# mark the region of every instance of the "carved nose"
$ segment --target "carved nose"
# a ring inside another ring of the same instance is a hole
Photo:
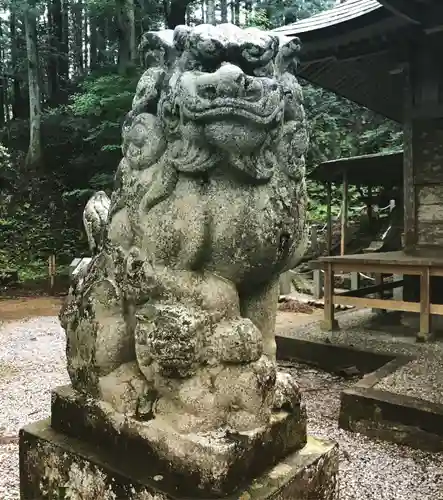
[[[245,74],[241,69],[234,65],[230,64],[226,64],[214,73],[202,77],[197,91],[200,98],[211,100],[218,98],[242,98],[248,100],[259,100],[261,97],[261,84],[253,78]]]

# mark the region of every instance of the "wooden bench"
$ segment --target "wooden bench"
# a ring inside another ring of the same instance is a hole
[[[338,330],[338,324],[334,316],[334,305],[338,304],[366,308],[412,312],[420,313],[420,329],[417,337],[417,341],[427,341],[431,333],[431,315],[443,315],[443,304],[430,304],[430,278],[436,276],[443,277],[443,257],[427,257],[416,255],[408,255],[401,251],[374,253],[322,257],[310,264],[314,268],[322,268],[324,272],[324,319],[321,327],[328,331]],[[411,275],[420,277],[420,302],[413,302],[383,298],[385,290],[393,289],[403,285],[402,279],[391,282],[385,282],[384,278],[388,275]],[[353,272],[357,271],[375,274],[375,285],[357,289],[338,294],[334,294],[334,276],[337,271],[346,272]],[[376,294],[375,298],[367,296]]]

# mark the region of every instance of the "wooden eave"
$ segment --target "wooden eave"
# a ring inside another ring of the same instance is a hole
[[[309,178],[324,183],[342,184],[343,180],[343,175],[346,171],[347,179],[349,185],[362,186],[384,186],[388,187],[401,185],[403,177],[403,152],[397,152],[393,153],[383,153],[337,159],[324,162],[319,165],[309,174]]]
[[[434,0],[407,0],[403,2],[405,6],[415,4],[419,7],[415,10],[404,10],[400,14],[401,0],[396,1],[397,9],[393,8],[394,0],[386,0],[382,3],[375,0],[350,0],[327,11],[290,25],[277,28],[276,33],[290,37],[299,36],[302,42],[302,47],[299,76],[314,84],[347,98],[380,114],[399,122],[403,121],[402,71],[408,59],[409,44],[424,34],[422,20],[409,19],[408,14],[442,8],[443,4]]]

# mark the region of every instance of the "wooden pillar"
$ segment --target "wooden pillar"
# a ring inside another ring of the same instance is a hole
[[[375,281],[375,285],[379,286],[383,285],[384,279],[383,280],[383,275],[379,273],[375,273],[374,275]],[[383,290],[380,290],[380,291],[376,293],[376,298],[381,299],[382,299],[384,298],[384,294]]]
[[[312,224],[311,229],[311,233],[310,237],[311,241],[311,249],[312,253],[316,256],[318,255],[318,235],[317,226]]]
[[[372,230],[373,226],[373,212],[372,205],[373,201],[372,190],[372,186],[368,184],[367,190],[368,188],[367,205],[367,212],[369,228]]]
[[[355,290],[360,288],[360,273],[356,271],[352,271],[350,276],[351,278],[350,290]]]
[[[426,342],[429,338],[431,334],[431,325],[430,302],[430,277],[429,268],[425,268],[422,273],[420,277],[420,330],[417,336],[417,342]]]
[[[409,67],[404,73],[405,77],[404,90],[404,101],[403,156],[403,189],[404,211],[404,250],[408,252],[412,251],[417,243],[416,232],[416,215],[415,196],[414,175],[413,140],[413,85],[411,79],[411,68]]]
[[[328,182],[326,186],[327,190],[327,256],[331,255],[332,249],[332,189],[331,182]]]
[[[404,300],[403,293],[403,286],[399,287],[398,287],[393,290],[393,299],[396,300],[402,301]],[[404,276],[402,275],[393,275],[393,280],[395,281],[399,281],[404,279]]]
[[[346,236],[348,221],[348,184],[347,173],[345,170],[343,173],[343,184],[342,207],[341,230],[341,240],[340,255],[344,255],[345,253]]]
[[[279,284],[279,294],[282,295],[290,295],[292,290],[292,276],[291,271],[288,271],[280,275]]]
[[[320,299],[324,296],[323,289],[324,283],[323,274],[323,270],[321,269],[315,269],[313,272],[313,295],[314,299]]]
[[[338,323],[334,316],[334,306],[332,297],[334,292],[334,273],[333,269],[332,264],[326,263],[324,267],[324,318],[321,324],[321,328],[326,331],[333,331],[338,329]]]

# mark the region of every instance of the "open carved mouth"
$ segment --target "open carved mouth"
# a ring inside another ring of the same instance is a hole
[[[284,100],[277,103],[264,102],[260,102],[252,104],[246,101],[233,99],[225,99],[219,103],[215,102],[209,103],[205,106],[191,107],[184,105],[181,106],[181,112],[182,116],[185,120],[202,121],[215,121],[226,118],[241,118],[258,124],[267,125],[281,120],[284,110]]]

